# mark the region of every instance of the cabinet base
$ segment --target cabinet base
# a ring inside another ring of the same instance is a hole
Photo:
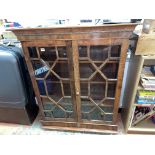
[[[41,120],[42,127],[43,129],[54,130],[65,131],[78,132],[89,133],[93,133],[110,134],[118,134],[118,127],[117,125],[113,125],[99,124],[84,123],[80,123],[79,127],[76,126],[78,125],[74,122],[64,122],[66,123],[62,122],[46,121]]]

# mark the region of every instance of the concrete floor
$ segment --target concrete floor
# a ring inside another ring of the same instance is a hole
[[[42,129],[41,125],[39,121],[38,117],[37,117],[33,124],[30,126],[20,125],[16,124],[0,123],[0,135],[80,135],[82,134],[87,135],[91,135],[96,133],[91,133],[75,132],[64,131],[48,130]],[[124,134],[124,131],[122,123],[120,119],[119,120],[119,125],[118,134],[120,135]],[[110,135],[112,134],[106,133],[104,134],[108,135],[106,134]]]

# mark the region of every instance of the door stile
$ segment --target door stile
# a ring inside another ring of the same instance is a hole
[[[67,53],[69,61],[68,63],[69,63],[70,74],[71,82],[71,90],[73,101],[74,108],[75,114],[75,118],[77,122],[78,127],[79,126],[78,122],[79,124],[81,117],[81,109],[80,104],[81,106],[80,93],[80,86],[79,69],[79,64],[78,57],[79,59],[78,52],[78,46],[77,41],[73,40],[74,41],[66,41],[67,51]]]

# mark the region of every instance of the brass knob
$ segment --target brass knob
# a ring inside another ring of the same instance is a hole
[[[79,95],[79,91],[78,92],[77,90],[76,95]]]

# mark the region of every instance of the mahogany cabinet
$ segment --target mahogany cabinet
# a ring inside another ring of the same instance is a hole
[[[125,60],[129,42],[129,38],[133,31],[136,25],[134,24],[120,24],[116,25],[92,26],[83,27],[79,26],[73,27],[34,28],[28,29],[17,29],[11,30],[16,34],[17,38],[21,41],[25,57],[35,92],[39,105],[41,113],[41,117],[40,120],[44,128],[77,131],[93,131],[98,132],[113,131],[117,131],[118,124],[117,124],[119,100],[120,96]]]

